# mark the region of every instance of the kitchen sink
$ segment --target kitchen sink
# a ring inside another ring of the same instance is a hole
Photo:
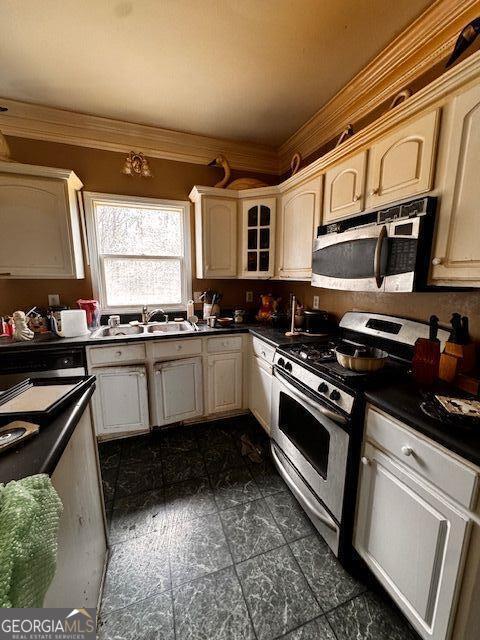
[[[182,322],[172,322],[154,323],[150,324],[146,327],[146,331],[150,333],[168,333],[191,332],[194,330],[191,324],[184,321]]]
[[[102,327],[93,333],[92,332],[91,338],[107,337],[126,336],[130,336],[142,334],[144,331],[144,327],[139,325],[131,325],[127,324],[125,325],[119,325],[115,327]]]

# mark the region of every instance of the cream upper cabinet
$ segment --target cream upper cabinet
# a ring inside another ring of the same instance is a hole
[[[0,278],[48,278],[71,279],[84,277],[84,270],[77,193],[83,185],[74,172],[7,162],[0,162],[0,227],[2,231],[0,238]]]
[[[335,166],[327,171],[325,177],[325,190],[323,224],[327,224],[334,220],[359,213],[364,210],[365,202],[365,185],[367,158],[367,151],[364,151]]]
[[[254,200],[245,200],[241,202],[242,211],[241,220],[241,242],[240,261],[241,259],[239,278],[268,278],[273,277],[275,257],[275,231],[276,197]]]
[[[237,276],[237,203],[236,199],[217,197],[201,196],[195,203],[196,264],[198,278],[231,278]]]
[[[432,187],[434,174],[436,143],[439,119],[439,109],[411,121],[394,131],[371,146],[369,154],[369,163],[366,208],[377,208],[382,205],[429,191]]]
[[[478,84],[456,98],[447,107],[450,124],[448,131],[441,143],[440,153],[445,163],[442,182],[442,195],[438,210],[437,228],[432,256],[431,279],[434,283],[459,286],[480,286],[480,243],[477,235],[480,222],[480,183],[478,171],[480,164],[480,87]]]
[[[321,216],[322,176],[318,176],[301,185],[282,194],[278,220],[277,243],[277,259],[276,276],[281,279],[311,280],[312,249],[317,227],[320,223]]]

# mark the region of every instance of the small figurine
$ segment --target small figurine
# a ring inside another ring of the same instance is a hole
[[[34,332],[30,330],[27,325],[27,321],[26,314],[22,311],[15,311],[13,314],[14,329],[13,336],[14,341],[27,341],[33,339],[34,335]]]
[[[256,316],[256,320],[263,322],[267,322],[271,320],[272,314],[276,313],[278,306],[278,300],[274,299],[273,295],[270,293],[268,294],[261,294],[260,297],[261,301],[261,305],[259,310]]]

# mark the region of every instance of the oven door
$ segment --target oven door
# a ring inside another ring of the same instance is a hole
[[[272,439],[311,489],[316,497],[320,499],[337,521],[341,522],[349,442],[349,435],[334,419],[345,420],[342,416],[309,398],[279,372],[275,371],[272,393]]]

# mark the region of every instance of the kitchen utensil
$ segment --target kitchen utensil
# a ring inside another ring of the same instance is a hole
[[[0,428],[0,453],[16,445],[34,435],[38,434],[39,430],[39,425],[24,421],[14,421]]]
[[[86,311],[82,309],[64,310],[60,311],[60,328],[54,313],[50,316],[52,331],[56,333],[59,337],[75,337],[87,335],[90,333],[87,323]]]
[[[86,314],[88,327],[92,330],[98,328],[100,325],[100,306],[98,301],[93,299],[89,300],[80,299],[76,301],[79,307],[79,308],[84,310]]]
[[[290,337],[294,336],[295,334],[294,327],[295,329],[295,316],[296,304],[296,300],[295,296],[292,296],[291,317],[291,322],[290,331],[285,332],[285,336]]]
[[[193,315],[187,317],[187,321],[192,325],[195,331],[199,331],[198,325],[199,319],[195,314],[191,314]],[[179,319],[180,323],[182,320],[183,319]],[[175,321],[177,321],[176,318]]]
[[[187,311],[187,318],[191,317],[195,315],[194,301],[191,299],[189,300],[188,300],[186,309]]]
[[[216,322],[222,327],[227,327],[233,324],[233,318],[231,317],[218,317],[220,318],[216,318]]]
[[[353,371],[364,372],[373,372],[383,368],[388,357],[388,353],[380,349],[365,347],[359,347],[355,345],[340,345],[334,349],[338,363],[342,366]]]
[[[206,320],[207,324],[210,328],[214,328],[215,327],[216,319],[217,319],[216,316],[209,316]]]
[[[304,313],[304,332],[312,334],[322,334],[328,332],[329,326],[329,319],[328,312],[321,310],[310,310],[306,309],[303,313]]]
[[[413,362],[413,374],[418,383],[428,385],[433,383],[439,377],[440,353],[440,343],[437,337],[438,329],[438,316],[432,315],[429,322],[430,327],[429,338],[418,338],[415,343]]]
[[[110,315],[108,319],[108,326],[112,328],[116,327],[120,325],[120,316],[118,315]]]

